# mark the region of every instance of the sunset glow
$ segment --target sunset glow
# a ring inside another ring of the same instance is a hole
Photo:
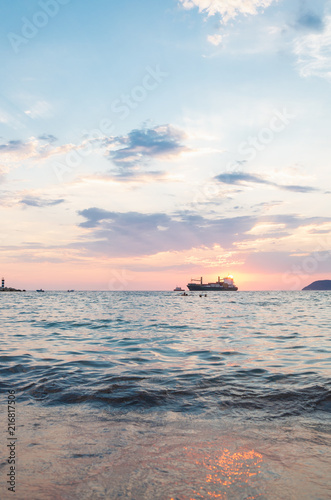
[[[193,277],[202,276],[206,282],[232,274],[240,290],[300,290],[313,280],[329,278],[331,238],[329,144],[330,117],[326,111],[330,102],[331,30],[331,2],[321,1],[310,9],[302,2],[253,1],[239,2],[166,0],[162,2],[101,2],[59,2],[56,16],[43,14],[47,24],[39,28],[40,6],[34,2],[21,2],[18,8],[11,2],[4,3],[1,52],[3,76],[0,86],[1,273],[9,285],[32,290],[41,287],[50,290],[172,290],[177,283],[184,287]]]

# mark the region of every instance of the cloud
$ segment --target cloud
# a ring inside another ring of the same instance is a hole
[[[240,172],[232,172],[230,173],[220,174],[215,177],[215,179],[221,182],[228,184],[242,184],[243,182],[264,183],[262,184],[269,183],[263,179],[259,176],[251,174]]]
[[[25,144],[20,140],[12,140],[5,144],[1,144],[0,147],[0,153],[5,152],[3,153],[15,151],[20,151],[26,148],[26,144]]]
[[[149,128],[134,129],[124,136],[108,137],[102,136],[97,139],[85,140],[79,144],[65,144],[55,147],[54,144],[57,139],[53,134],[42,134],[38,138],[32,137],[26,141],[18,140],[11,140],[4,144],[0,144],[0,160],[5,164],[9,164],[11,168],[17,166],[17,161],[26,160],[42,161],[52,157],[67,154],[74,150],[79,155],[79,150],[90,149],[94,145],[96,151],[108,157],[117,168],[117,172],[111,171],[112,178],[124,181],[128,179],[133,180],[140,179],[144,182],[150,179],[155,179],[164,176],[164,172],[155,170],[149,171],[140,167],[147,166],[151,159],[167,160],[179,157],[183,153],[192,151],[183,142],[187,135],[182,131],[168,124]]]
[[[0,144],[0,158],[5,162],[9,162],[26,159],[36,156],[36,141],[31,140],[26,143],[20,140],[11,140],[4,144]]]
[[[232,240],[231,234],[235,232],[242,233],[250,228],[253,224],[249,217],[231,219],[231,225],[226,219],[214,220],[188,214],[176,217],[161,213],[146,214],[135,212],[122,213],[109,212],[95,207],[85,210],[78,213],[87,220],[79,225],[92,230],[87,236],[87,241],[77,245],[90,251],[115,256],[151,255],[164,251],[178,251],[204,245],[212,246],[215,242],[223,240],[229,245]]]
[[[91,228],[98,226],[100,222],[104,220],[111,219],[113,213],[105,210],[94,207],[92,208],[86,209],[78,212],[78,214],[87,219],[87,221],[83,223],[80,224],[80,227]]]
[[[50,200],[43,199],[39,197],[33,196],[27,196],[23,198],[18,202],[20,203],[27,206],[37,207],[41,207],[54,206],[62,203],[66,200],[62,199]]]
[[[299,72],[302,77],[308,77],[315,76],[324,78],[331,81],[331,13],[325,17],[324,24],[324,29],[317,32],[307,34],[297,38],[294,43],[293,51],[297,58],[297,65]]]
[[[184,132],[170,125],[164,125],[151,128],[134,129],[126,136],[120,136],[102,140],[102,145],[106,147],[106,153],[111,161],[119,168],[122,175],[132,175],[131,168],[144,164],[151,159],[167,159],[175,157],[190,150],[182,143],[186,136]]]
[[[132,167],[145,161],[151,158],[159,158],[166,159],[180,154],[189,149],[181,143],[185,137],[185,133],[170,125],[161,125],[154,128],[133,129],[127,136],[114,137],[104,141],[104,144],[108,146],[108,154],[110,159],[119,167]]]
[[[39,135],[38,139],[45,142],[52,143],[57,141],[58,140],[54,135],[50,134],[44,134],[40,136]]]
[[[197,7],[199,11],[205,13],[209,16],[220,14],[224,23],[240,14],[248,15],[256,15],[259,9],[268,7],[277,0],[179,0],[185,9],[190,9]]]
[[[307,193],[319,191],[319,190],[310,186],[286,185],[281,185],[274,182],[268,180],[261,176],[255,174],[251,174],[242,172],[232,172],[228,173],[220,174],[215,177],[215,180],[227,184],[236,185],[240,185],[252,183],[268,185],[274,187],[284,190],[303,193]]]
[[[56,137],[50,134],[44,134],[36,139],[34,136],[25,142],[21,140],[11,140],[4,144],[0,144],[0,159],[5,163],[11,164],[20,160],[30,160],[32,159],[36,161],[45,159],[54,156],[63,154],[77,148],[77,146],[70,144],[66,144],[56,147],[52,147],[52,143],[56,141]]]
[[[289,185],[280,185],[273,183],[270,184],[280,189],[294,192],[303,193],[307,193],[316,192],[320,190],[309,186]]]
[[[95,207],[77,212],[85,220],[79,226],[87,230],[82,241],[75,243],[72,247],[82,249],[89,253],[117,257],[152,255],[161,252],[180,251],[204,247],[212,248],[217,245],[224,249],[231,249],[236,244],[241,242],[243,237],[247,241],[253,241],[264,236],[270,238],[276,235],[287,236],[296,228],[304,225],[324,222],[323,218],[305,219],[292,215],[262,215],[242,216],[229,218],[215,217],[204,217],[187,212],[170,215],[163,213],[155,213],[147,214],[136,212],[119,213],[105,210]],[[264,234],[256,235],[250,232],[258,224],[263,224],[270,229]]]
[[[151,182],[173,182],[173,179],[169,176],[163,171],[135,171],[115,173],[110,172],[104,173],[98,173],[90,175],[85,175],[80,177],[73,182],[76,184],[84,183],[88,183],[103,182],[101,183],[112,182],[142,184],[148,184]]]
[[[212,45],[217,46],[221,44],[223,37],[224,36],[216,34],[214,35],[209,35],[207,38],[207,39]]]

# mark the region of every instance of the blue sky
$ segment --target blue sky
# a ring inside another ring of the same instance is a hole
[[[222,0],[108,1],[47,0],[1,3],[0,155],[1,264],[2,272],[14,284],[29,288],[138,289],[166,289],[201,274],[211,279],[220,274],[233,273],[241,289],[277,288],[294,289],[330,274],[331,215],[330,210],[330,153],[331,1]]]

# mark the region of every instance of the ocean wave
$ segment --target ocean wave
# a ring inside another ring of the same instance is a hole
[[[330,412],[330,375],[329,370],[330,352],[328,323],[329,303],[326,296],[322,299],[318,296],[318,317],[314,312],[315,303],[305,294],[299,294],[273,293],[239,294],[231,299],[225,294],[211,296],[207,302],[191,297],[189,301],[179,301],[178,297],[169,293],[133,293],[97,294],[88,293],[72,294],[69,303],[65,294],[48,294],[44,297],[20,296],[10,307],[2,309],[4,333],[0,341],[0,386],[2,390],[16,389],[19,400],[35,401],[45,405],[95,405],[114,409],[147,411],[202,412],[219,414],[226,412],[234,415],[243,412],[250,418],[258,413],[263,418],[277,418],[319,411]],[[88,308],[94,300],[98,307]],[[298,314],[299,309],[303,311],[304,320]]]

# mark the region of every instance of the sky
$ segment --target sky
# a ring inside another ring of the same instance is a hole
[[[0,33],[0,189],[1,235],[0,272],[8,285],[31,290],[42,288],[50,290],[171,290],[203,275],[205,282],[232,274],[240,290],[299,290],[315,280],[331,278],[331,171],[330,166],[331,0],[144,0],[139,2],[132,0],[17,0],[13,2],[1,1]]]

